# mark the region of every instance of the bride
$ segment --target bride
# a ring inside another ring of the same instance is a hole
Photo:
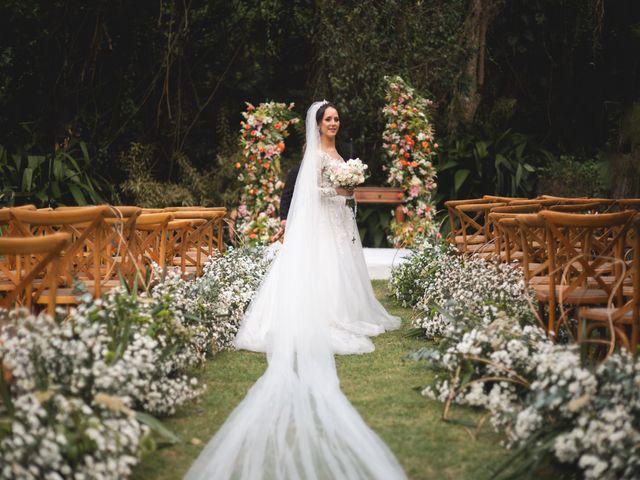
[[[406,477],[390,450],[365,423],[340,390],[333,354],[362,353],[373,351],[374,346],[368,337],[399,326],[401,320],[388,314],[375,298],[369,279],[353,214],[344,202],[354,192],[330,187],[324,178],[323,169],[332,162],[343,162],[335,147],[335,138],[340,126],[338,109],[324,100],[311,105],[306,115],[306,148],[296,183],[288,218],[285,240],[246,313],[235,341],[237,348],[267,353],[268,368],[201,453],[185,477],[190,480],[245,479],[402,479]]]

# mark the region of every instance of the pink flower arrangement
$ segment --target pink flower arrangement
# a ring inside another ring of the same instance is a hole
[[[433,162],[438,146],[434,139],[433,127],[428,117],[431,101],[421,96],[399,76],[387,77],[386,105],[382,111],[387,121],[383,135],[383,146],[390,160],[389,166],[382,167],[387,171],[387,183],[391,186],[404,188],[407,193],[403,210],[408,218],[405,222],[398,224],[393,219],[390,225],[389,241],[396,247],[409,247],[425,236],[435,234],[436,230],[433,220],[434,207],[432,203],[432,196],[437,186],[435,181],[436,173]]]
[[[240,205],[238,209],[237,231],[243,233],[245,242],[256,244],[267,244],[281,226],[277,215],[282,187],[280,160],[285,148],[284,140],[289,135],[288,127],[300,121],[292,112],[294,104],[267,102],[257,106],[247,103],[247,109],[242,114],[244,118],[240,129],[241,143],[246,161],[236,167],[239,172],[238,177],[244,184]]]

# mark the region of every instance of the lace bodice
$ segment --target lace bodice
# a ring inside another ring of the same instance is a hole
[[[320,168],[318,174],[318,183],[321,196],[327,198],[335,197],[339,197],[335,189],[329,182],[325,177],[324,172],[326,166],[332,163],[341,163],[345,161],[341,158],[337,158],[333,157],[329,154],[322,150],[319,150],[320,160],[319,164]]]

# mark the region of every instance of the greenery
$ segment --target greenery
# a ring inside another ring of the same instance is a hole
[[[373,339],[377,349],[372,354],[337,356],[336,361],[342,389],[364,419],[392,450],[411,479],[456,478],[490,479],[494,465],[504,458],[506,451],[497,445],[501,438],[487,429],[477,432],[461,427],[455,427],[441,420],[441,404],[420,397],[416,389],[433,380],[433,374],[415,363],[404,359],[406,353],[418,347],[422,341],[405,335],[410,331],[411,311],[401,307],[391,300],[384,281],[373,281],[375,293],[388,311],[403,318],[403,327],[399,330],[385,333]],[[212,361],[206,363],[198,378],[210,387],[197,402],[181,409],[165,423],[182,438],[183,442],[168,446],[145,457],[134,473],[134,479],[170,479],[182,476],[203,447],[266,368],[265,355],[247,352],[222,352]],[[473,409],[458,407],[469,418],[479,420],[482,415]]]
[[[549,155],[546,163],[540,170],[540,177],[537,191],[541,194],[571,197],[608,197],[611,188],[607,162],[600,159],[580,159],[570,155],[561,155],[557,157]]]
[[[200,203],[237,205],[238,193],[231,167],[237,160],[238,143],[229,141],[229,132],[236,132],[245,100],[256,104],[268,99],[295,103],[302,112],[314,98],[328,98],[339,105],[344,123],[339,142],[344,153],[365,159],[371,167],[373,183],[383,184],[382,114],[384,75],[399,75],[435,102],[434,121],[440,136],[442,166],[449,164],[440,177],[440,199],[481,193],[481,185],[491,182],[500,193],[525,193],[535,187],[535,174],[524,165],[535,166],[539,147],[556,155],[593,158],[600,153],[627,154],[637,149],[639,83],[636,64],[640,48],[639,5],[629,0],[608,4],[598,0],[570,0],[559,5],[556,0],[503,0],[366,1],[357,3],[301,1],[195,2],[164,1],[110,2],[11,0],[3,3],[0,24],[5,40],[0,50],[0,143],[9,151],[46,156],[69,137],[83,141],[91,162],[91,183],[104,176],[112,185],[140,181],[125,168],[114,168],[115,160],[128,153],[132,142],[151,147],[150,179],[168,187],[179,203]],[[6,201],[25,202],[43,190],[41,183],[22,193],[23,172],[5,173],[2,180]],[[186,186],[185,159],[211,188],[182,191],[174,186]],[[282,162],[286,167],[299,160],[302,140],[295,137]],[[61,203],[80,202],[78,194],[61,192]],[[93,187],[104,200],[118,201],[114,192]],[[93,193],[79,187],[87,202],[94,202]],[[135,200],[136,194],[126,193],[125,201]]]
[[[531,137],[508,129],[493,136],[465,133],[450,138],[439,156],[439,162],[436,167],[440,189],[438,200],[464,198],[477,198],[487,194],[511,196],[532,196],[534,191],[536,166],[540,164],[544,154],[531,144]]]
[[[105,198],[111,198],[113,194],[111,187],[105,178],[92,170],[92,163],[86,143],[75,138],[67,139],[62,145],[56,145],[55,151],[43,154],[35,153],[36,146],[33,142],[12,153],[0,144],[0,176],[2,183],[0,194],[0,205],[12,206],[16,204],[24,204],[33,203],[40,207],[52,207],[70,204],[81,205],[105,203]]]

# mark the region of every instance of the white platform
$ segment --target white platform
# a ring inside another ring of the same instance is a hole
[[[381,248],[364,248],[364,255],[367,266],[370,279],[389,279],[392,266],[395,266],[402,262],[404,258],[411,254],[411,250],[405,249]]]

